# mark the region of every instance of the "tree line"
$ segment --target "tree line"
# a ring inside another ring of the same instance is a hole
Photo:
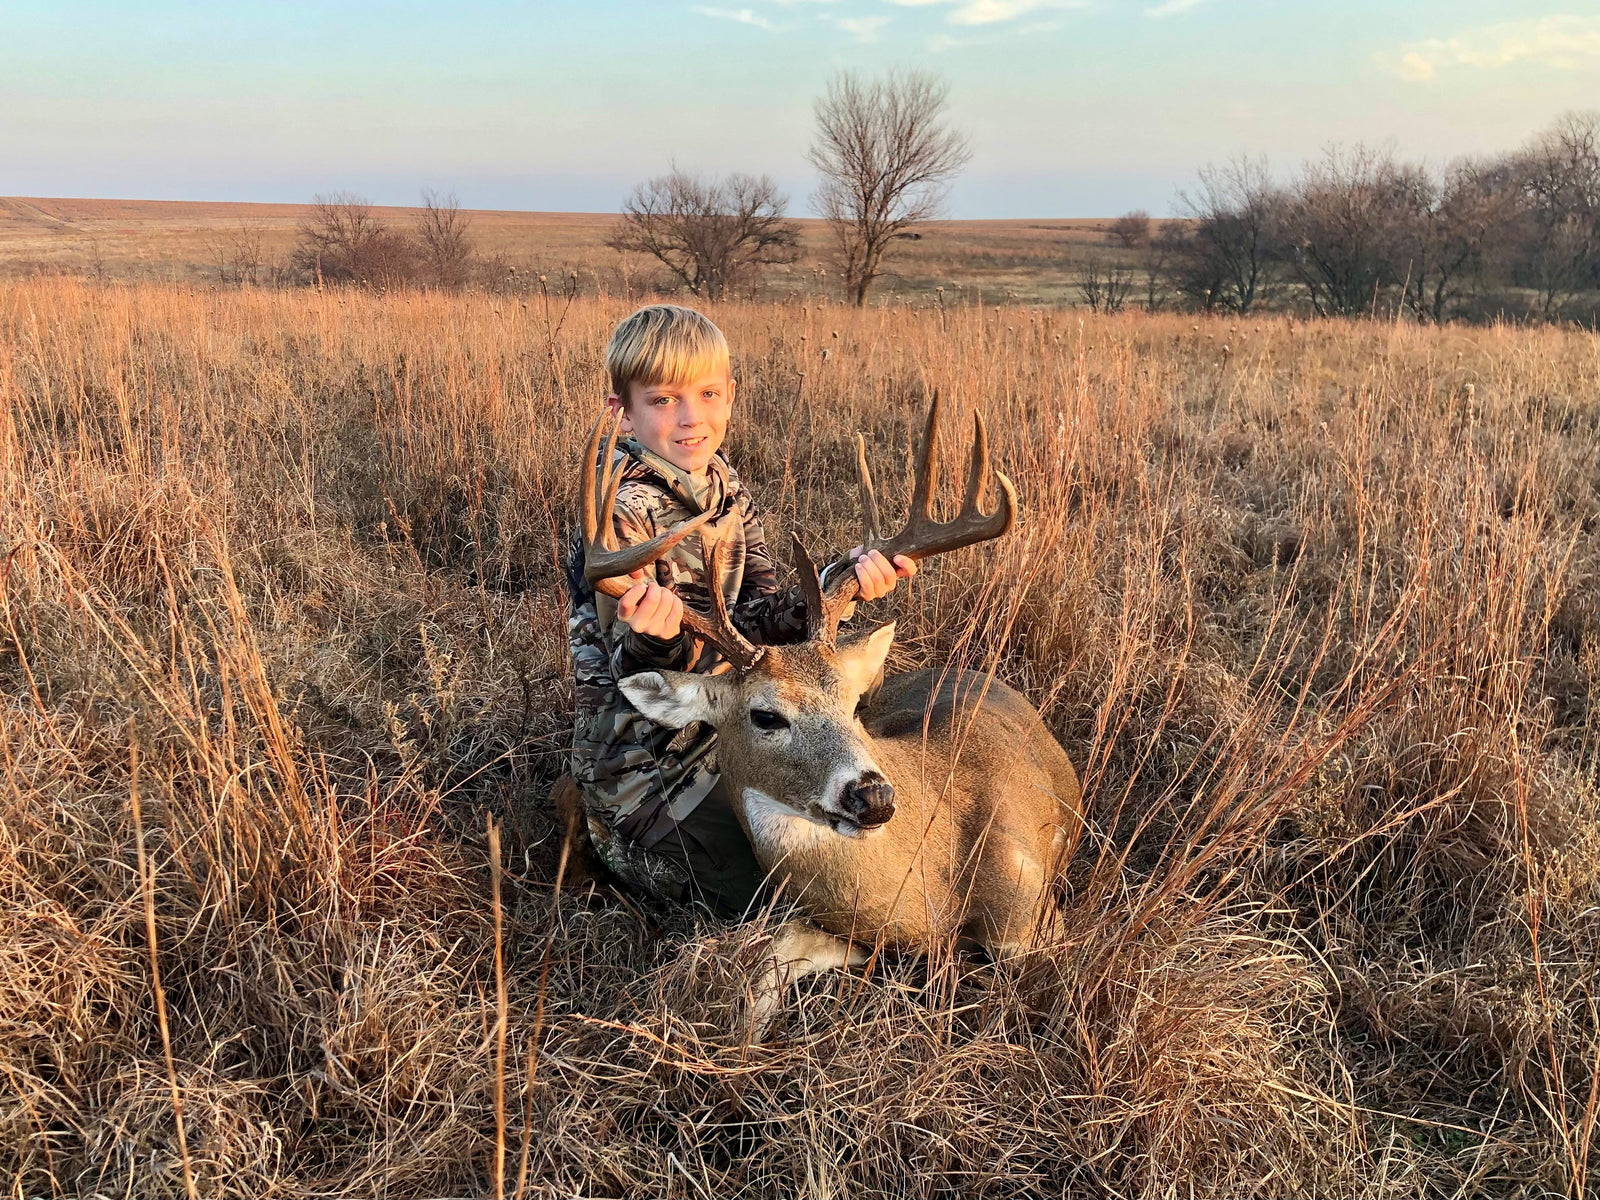
[[[1504,316],[1593,321],[1600,290],[1600,113],[1568,113],[1514,151],[1433,169],[1366,146],[1329,149],[1286,183],[1275,183],[1263,160],[1244,158],[1200,171],[1196,185],[1178,197],[1184,221],[1166,222],[1158,234],[1144,212],[1128,213],[1112,224],[1107,237],[1133,253],[1115,265],[1084,268],[1078,289],[1090,307],[1114,309],[1141,298],[1147,306],[1244,313],[1269,308],[1296,308],[1321,316],[1400,312],[1426,322]]]
[[[1568,113],[1513,152],[1432,168],[1371,147],[1330,148],[1286,182],[1275,181],[1264,159],[1242,158],[1204,168],[1177,199],[1181,219],[1157,222],[1139,210],[1112,221],[1106,236],[1118,251],[1087,256],[1075,283],[1085,305],[1106,312],[1130,306],[1235,312],[1286,309],[1320,315],[1403,313],[1426,322],[1504,316],[1593,321],[1600,294],[1600,113]],[[815,134],[807,156],[820,182],[810,200],[829,230],[828,263],[849,302],[862,306],[889,267],[898,244],[939,213],[950,185],[971,157],[970,143],[947,119],[948,87],[927,71],[894,72],[875,80],[846,71],[836,74],[814,106]],[[759,284],[766,269],[800,259],[800,226],[787,216],[788,200],[770,177],[740,173],[710,177],[673,167],[632,190],[605,244],[617,251],[647,256],[667,271],[674,287],[711,301]],[[286,274],[300,284],[503,286],[509,266],[475,253],[467,216],[452,197],[427,193],[411,227],[390,226],[359,196],[318,197],[302,227]],[[232,252],[238,282],[256,282],[243,226]]]

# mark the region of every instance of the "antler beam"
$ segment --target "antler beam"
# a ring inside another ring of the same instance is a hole
[[[1015,521],[1017,502],[1015,487],[1004,473],[994,472],[1000,495],[993,513],[984,514],[990,465],[987,432],[981,413],[974,412],[974,433],[965,493],[960,512],[948,522],[937,522],[931,514],[938,473],[938,421],[941,396],[935,391],[915,460],[910,512],[906,526],[892,538],[882,539],[874,487],[867,461],[864,437],[858,434],[857,463],[863,524],[862,551],[879,550],[892,561],[897,554],[919,560],[999,537],[1009,531]],[[810,637],[834,641],[842,613],[857,597],[860,587],[849,556],[841,557],[834,566],[834,577],[825,591],[818,585],[815,605],[809,579],[814,570],[802,547],[798,549],[803,587],[806,592]]]

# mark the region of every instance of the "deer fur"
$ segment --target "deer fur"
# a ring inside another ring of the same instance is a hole
[[[751,668],[714,675],[648,671],[619,681],[630,701],[655,722],[674,727],[701,720],[718,729],[718,764],[760,864],[818,927],[785,926],[773,944],[778,970],[757,1005],[763,1024],[784,980],[860,960],[863,944],[918,952],[944,940],[1003,956],[1025,946],[1038,926],[1056,868],[1074,848],[1081,825],[1080,784],[1067,756],[1026,698],[997,680],[971,671],[924,671],[890,678],[858,708],[859,701],[880,672],[893,638],[893,624],[848,642],[771,646]],[[756,726],[751,712],[776,713],[788,723],[781,731]],[[892,787],[892,802],[886,803],[880,779]]]

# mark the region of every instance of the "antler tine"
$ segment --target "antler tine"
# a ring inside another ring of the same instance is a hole
[[[701,531],[700,537],[705,551],[705,565],[710,606],[709,618],[704,618],[686,606],[683,611],[682,623],[698,636],[715,647],[725,659],[740,669],[749,669],[761,658],[764,648],[753,645],[739,631],[731,620],[721,585],[721,563],[726,544],[719,526],[714,523]],[[736,510],[728,515],[739,520]],[[708,529],[717,531],[708,537]]]
[[[863,545],[865,549],[872,549],[880,543],[881,537],[876,498],[866,454],[865,436],[857,432],[857,468],[863,524]]]
[[[587,450],[588,460],[581,477],[580,512],[585,543],[585,578],[598,591],[615,598],[624,595],[633,582],[626,577],[661,558],[686,537],[708,522],[715,513],[706,511],[645,542],[617,549],[612,520],[625,466],[610,462],[620,427],[620,413],[610,416],[610,437],[604,436],[608,418],[603,414],[592,431]],[[604,495],[597,498],[597,483],[604,479]],[[601,458],[602,437],[606,454]]]
[[[940,393],[936,388],[931,402],[922,440],[918,447],[915,462],[915,471],[908,526],[916,524],[920,520],[931,520],[931,506],[938,469],[938,443],[937,422],[940,406]]]
[[[614,461],[615,446],[620,434],[620,422],[621,416],[620,411],[614,419],[600,461],[605,465],[606,477],[600,507],[597,511],[597,522],[603,546],[608,550],[616,550],[615,530],[612,519],[625,470],[625,463]]]
[[[822,641],[831,646],[836,640],[843,613],[855,599],[857,587],[853,586],[847,591],[836,587],[825,593],[821,585],[819,571],[797,533],[792,533],[800,583],[805,602],[808,641]],[[846,571],[845,575],[851,580],[856,580],[853,571]]]
[[[596,422],[590,435],[580,476],[580,515],[586,548],[597,541],[598,523],[596,505],[596,475],[601,469],[599,461],[601,442],[604,434],[605,418],[603,414]],[[609,472],[609,452],[605,469]],[[620,415],[615,424],[620,426]]]
[[[988,443],[986,428],[981,412],[974,410],[974,434],[966,492],[961,509],[962,513],[978,512],[987,501]]]
[[[825,628],[825,601],[821,587],[819,571],[810,557],[798,533],[791,531],[797,566],[797,571],[805,605],[807,640],[818,640]]]

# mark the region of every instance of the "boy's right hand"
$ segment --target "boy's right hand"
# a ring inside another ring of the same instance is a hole
[[[682,601],[672,589],[662,587],[652,580],[645,578],[645,572],[642,568],[631,576],[636,582],[618,601],[617,614],[636,633],[648,635],[666,641],[674,640],[680,635],[683,610]]]

